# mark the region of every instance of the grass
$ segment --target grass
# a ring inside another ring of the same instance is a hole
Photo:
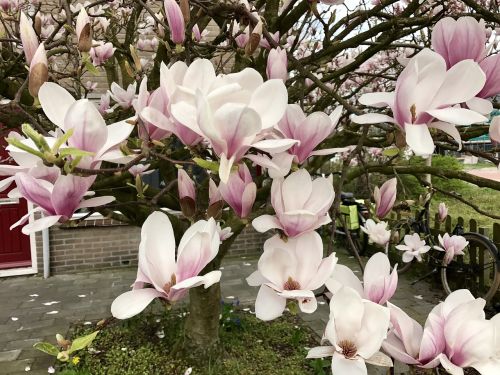
[[[239,306],[226,304],[223,308],[220,333],[222,348],[222,357],[208,364],[203,368],[193,368],[193,374],[208,375],[250,375],[255,374],[278,375],[318,375],[328,373],[328,369],[323,372],[323,361],[306,360],[307,348],[318,345],[317,339],[310,329],[305,327],[299,317],[288,315],[271,322],[261,322],[249,313],[242,310]],[[192,365],[174,353],[173,347],[181,335],[184,319],[180,311],[172,311],[168,314],[144,313],[137,317],[108,326],[99,333],[90,350],[78,354],[80,361],[76,366],[70,363],[63,364],[60,368],[61,374],[68,375],[138,375],[143,374],[182,375]],[[95,327],[81,324],[73,325],[71,332],[72,337],[84,335],[93,331]]]

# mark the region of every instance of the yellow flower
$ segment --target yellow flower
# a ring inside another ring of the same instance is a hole
[[[75,366],[76,365],[80,362],[80,357],[76,356],[72,358],[72,362]]]

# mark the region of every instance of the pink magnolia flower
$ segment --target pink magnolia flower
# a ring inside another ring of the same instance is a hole
[[[463,368],[474,367],[483,375],[495,375],[500,369],[500,362],[491,360],[495,355],[497,348],[495,344],[495,322],[486,320],[484,312],[485,301],[481,299],[475,299],[468,290],[462,289],[452,293],[432,310],[426,321],[424,329],[414,320],[397,307],[390,304],[392,327],[386,340],[383,344],[383,350],[401,362],[424,368],[433,368],[441,364],[448,373],[455,375],[463,374]]]
[[[276,214],[275,216],[267,215],[260,216],[253,220],[252,225],[259,232],[263,232],[275,228],[282,230],[289,237],[295,237],[301,234],[312,231],[331,221],[328,211],[334,199],[335,195],[332,182],[330,179],[322,177],[318,178],[313,181],[308,171],[304,169],[300,169],[292,173],[285,179],[274,179],[271,188],[271,202]]]
[[[253,204],[255,201],[257,189],[249,170],[245,163],[240,164],[237,172],[232,172],[229,177],[227,183],[221,182],[218,189],[222,197],[232,208],[237,215],[241,218],[247,217],[251,212]]]
[[[422,259],[421,255],[428,252],[431,247],[426,244],[425,240],[421,240],[419,233],[415,233],[411,235],[404,235],[404,245],[397,245],[396,249],[404,251],[402,258],[403,262],[408,263],[412,261],[415,257],[419,262],[423,260]]]
[[[266,155],[260,154],[255,155],[253,154],[248,155],[245,157],[253,161],[255,158],[255,164],[257,164],[264,168],[266,168],[269,175],[272,179],[285,177],[289,173],[294,159],[294,155],[290,154],[287,151],[275,154],[270,157]]]
[[[484,20],[477,21],[474,17],[465,16],[455,20],[449,17],[444,18],[434,25],[432,36],[432,47],[437,52],[445,59],[448,68],[452,67],[461,61],[470,59],[478,62],[481,68],[486,75],[486,81],[483,88],[477,95],[478,98],[488,98],[500,94],[500,73],[498,67],[500,63],[500,54],[495,54],[487,57],[486,44],[487,40],[486,31]],[[493,109],[490,102],[479,103],[487,108],[481,113],[489,113]]]
[[[280,80],[275,79],[264,82],[261,76],[256,70],[249,68],[237,73],[216,76],[214,68],[210,60],[200,59],[193,62],[186,71],[171,100],[171,109],[173,117],[181,124],[208,140],[211,144],[213,150],[220,160],[219,175],[222,182],[227,182],[232,165],[239,162],[247,153],[251,147],[273,154],[285,151],[298,141],[287,139],[264,139],[263,133],[274,126],[284,114],[288,95],[284,83]],[[256,162],[255,156],[252,160]]]
[[[110,93],[108,92],[102,95],[101,95],[98,108],[99,112],[101,115],[105,115],[110,109]]]
[[[375,186],[374,193],[374,197],[376,205],[376,216],[381,219],[385,217],[391,210],[395,202],[397,193],[397,178],[392,178],[384,183],[380,188]]]
[[[356,291],[362,298],[366,299],[378,304],[383,305],[393,296],[397,288],[398,280],[397,266],[391,271],[391,266],[388,258],[386,254],[378,252],[371,257],[366,264],[363,276],[363,284],[358,278],[351,269],[343,265],[337,265],[331,276],[325,284],[329,291],[334,294],[340,290],[343,286],[349,287]]]
[[[51,122],[64,132],[73,129],[73,134],[67,142],[68,146],[93,153],[90,158],[83,158],[80,165],[84,167],[89,167],[94,166],[100,161],[120,161],[124,156],[117,146],[129,136],[134,127],[125,121],[121,121],[110,125],[106,125],[105,121],[94,104],[86,99],[75,100],[65,89],[55,83],[47,82],[40,88],[38,96],[41,105],[44,112]]]
[[[369,124],[385,122],[395,122],[406,134],[406,142],[416,155],[428,156],[434,152],[434,144],[428,128],[437,128],[452,136],[461,146],[461,139],[455,125],[469,125],[475,123],[485,122],[487,118],[476,112],[465,108],[455,107],[454,105],[466,102],[476,96],[485,84],[486,76],[477,63],[470,60],[464,60],[454,65],[451,69],[447,70],[445,60],[438,54],[428,49],[424,49],[410,60],[396,82],[396,90],[392,92],[369,93],[361,96],[359,100],[361,104],[377,107],[384,107],[388,106],[392,109],[393,117],[377,113],[372,113],[351,117],[352,121],[361,124]]]
[[[143,138],[148,137],[152,140],[160,140],[168,137],[171,133],[170,131],[160,128],[148,121],[141,115],[143,109],[149,106],[162,113],[167,111],[168,105],[168,98],[164,91],[161,87],[155,90],[151,93],[148,92],[147,87],[147,77],[145,77],[140,84],[138,98],[133,100],[132,104],[135,110],[136,114],[143,122],[142,126],[138,126],[139,137]]]
[[[301,164],[306,161],[309,157],[317,155],[327,155],[338,152],[342,152],[346,150],[345,148],[339,148],[325,149],[314,151],[316,147],[333,133],[342,113],[342,107],[337,107],[329,117],[323,112],[315,112],[306,117],[300,106],[296,104],[289,104],[283,117],[279,122],[276,128],[285,138],[294,139],[300,142],[291,147],[287,152],[294,155],[295,162]]]
[[[115,198],[111,196],[107,196],[92,198],[85,200],[83,198],[96,177],[82,177],[71,175],[59,175],[56,180],[52,182],[46,179],[36,178],[29,174],[24,172],[20,172],[15,175],[15,180],[17,188],[12,195],[19,197],[20,196],[32,203],[40,207],[34,210],[43,212],[44,217],[24,226],[22,230],[23,234],[29,234],[49,227],[58,222],[64,222],[70,219],[76,210],[83,208],[94,207],[103,205],[112,202]],[[31,211],[11,227],[11,229],[26,222],[33,211]]]
[[[321,346],[310,349],[306,358],[315,358],[332,357],[332,369],[338,374],[367,375],[367,370],[365,362],[392,367],[392,360],[379,351],[383,341],[386,337],[389,324],[390,314],[387,308],[367,300],[363,300],[356,291],[348,287],[344,287],[332,297],[330,304],[330,317],[323,337],[330,342],[331,346]]]
[[[181,10],[179,6],[175,0],[164,0],[164,4],[166,17],[170,30],[170,37],[173,43],[178,44],[183,44],[185,39],[185,24],[183,15]]]
[[[169,69],[163,62],[160,67],[160,88],[154,91],[150,99],[142,95],[143,92],[147,92],[145,86],[143,91],[142,82],[139,94],[138,102],[142,104],[135,108],[140,117],[145,123],[151,139],[161,139],[172,133],[176,135],[182,143],[188,146],[193,146],[199,143],[204,137],[176,120],[172,115],[172,98],[177,88],[183,81],[189,68],[183,61],[177,61]]]
[[[307,313],[313,313],[317,308],[317,302],[313,291],[323,285],[334,269],[337,259],[334,253],[323,259],[323,243],[320,236],[315,232],[311,232],[284,242],[278,234],[264,242],[264,251],[259,260],[257,270],[246,279],[250,286],[261,286],[255,304],[256,317],[265,321],[271,320],[281,316],[286,306],[287,300],[297,300],[301,311]]]
[[[91,55],[93,65],[98,66],[102,65],[105,62],[112,57],[116,48],[114,48],[112,43],[108,42],[107,44],[101,41],[94,44],[90,51],[90,57]]]
[[[462,236],[456,235],[451,236],[447,233],[445,233],[444,236],[438,235],[439,242],[441,246],[434,246],[434,249],[446,252],[445,253],[444,261],[447,265],[453,260],[456,255],[465,255],[463,251],[468,245],[469,242]]]
[[[378,245],[385,247],[389,243],[391,235],[391,231],[387,229],[387,222],[382,221],[377,223],[372,219],[368,219],[365,224],[366,225],[361,227],[362,231],[369,236],[369,241]]]
[[[438,211],[439,219],[443,223],[446,219],[448,215],[448,209],[445,203],[443,202],[441,202],[438,207]]]
[[[282,79],[285,83],[288,78],[288,61],[287,54],[286,50],[279,47],[271,49],[268,56],[267,63],[266,74],[269,79]]]
[[[38,38],[34,29],[30,21],[22,10],[20,13],[19,30],[20,28],[20,36],[27,63],[30,64],[33,57],[35,53],[39,46]]]
[[[126,109],[130,108],[135,97],[136,88],[138,84],[135,82],[129,85],[126,90],[121,87],[114,81],[111,85],[111,89],[109,92],[111,97],[121,108]]]
[[[175,302],[185,297],[190,288],[197,287],[203,285],[206,289],[220,280],[221,274],[220,270],[208,272],[204,275],[198,275],[208,263],[214,259],[218,252],[220,241],[216,224],[213,219],[199,221],[192,225],[184,234],[179,244],[176,257],[176,247],[173,229],[167,214],[159,212],[154,212],[147,219],[142,226],[137,277],[132,290],[122,294],[113,301],[111,308],[112,315],[119,319],[127,319],[140,313],[156,298],[171,302]],[[145,284],[150,284],[153,288],[144,288]]]
[[[136,164],[129,168],[128,171],[131,175],[135,177],[138,176],[142,176],[150,174],[154,172],[154,170],[148,170],[150,166],[150,164]]]

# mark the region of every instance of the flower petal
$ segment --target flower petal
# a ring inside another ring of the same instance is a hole
[[[282,315],[286,305],[286,299],[280,296],[272,289],[265,285],[262,285],[258,293],[255,304],[255,309],[256,317],[264,321],[268,321],[277,318]]]
[[[45,114],[51,122],[63,130],[69,130],[65,128],[64,119],[70,107],[76,101],[63,87],[51,82],[46,82],[41,86],[38,94],[38,98]]]
[[[111,306],[111,312],[114,317],[118,319],[127,319],[136,315],[143,311],[151,302],[154,299],[164,295],[151,287],[146,289],[136,289],[123,293],[114,300]]]

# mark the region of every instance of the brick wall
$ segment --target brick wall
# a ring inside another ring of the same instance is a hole
[[[70,228],[57,226],[51,227],[49,232],[50,242],[50,274],[56,274],[70,273],[80,271],[137,266],[137,255],[140,238],[140,228],[126,225],[107,219],[97,219],[95,220],[86,220],[77,227]],[[249,225],[237,238],[231,248],[228,256],[237,256],[257,254],[261,251],[263,242],[268,237],[255,231]],[[43,273],[43,262],[42,239],[41,232],[36,235],[38,269],[39,273]]]

